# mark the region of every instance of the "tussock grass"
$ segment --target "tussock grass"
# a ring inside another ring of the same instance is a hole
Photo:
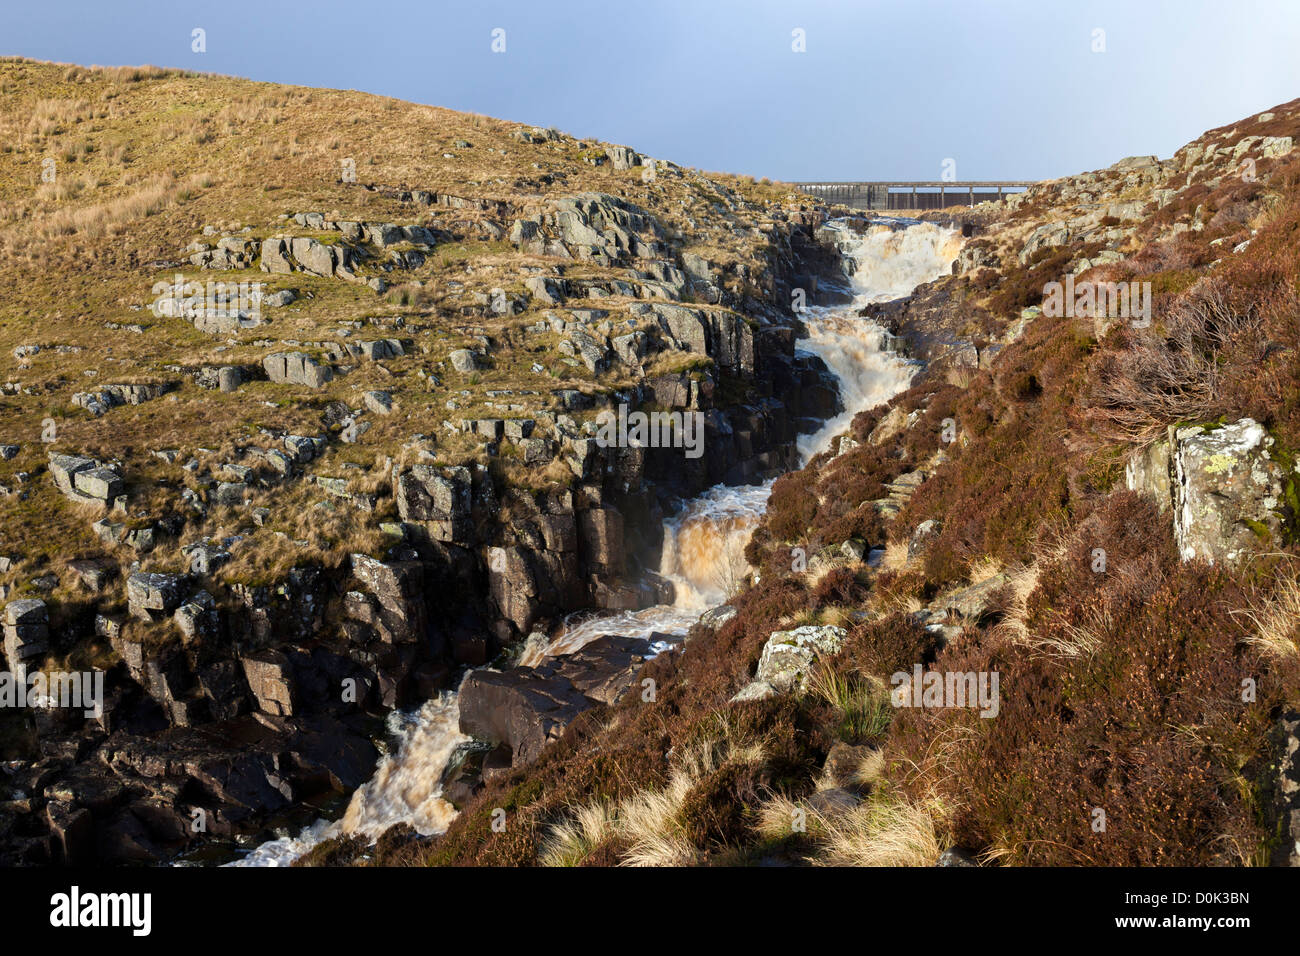
[[[850,742],[874,741],[884,736],[892,720],[893,712],[887,687],[880,679],[870,676],[845,675],[826,665],[821,665],[815,669],[808,682],[808,691],[834,708],[839,717],[838,731],[841,738]]]
[[[823,818],[824,835],[821,853],[814,862],[829,866],[908,867],[933,867],[946,847],[935,825],[934,818],[927,809],[907,801],[873,801],[869,800],[841,815],[830,815]]]
[[[191,199],[198,190],[211,184],[211,177],[201,174],[179,181],[169,175],[149,181],[131,193],[105,202],[73,209],[61,209],[37,221],[35,226],[37,234],[47,239],[62,236],[78,235],[89,239],[122,234],[132,225],[141,219],[156,215],[173,206]]]
[[[671,776],[668,785],[660,789],[643,791],[620,804],[616,825],[618,833],[631,844],[620,863],[627,866],[682,866],[696,862],[699,853],[688,841],[679,816],[682,805],[695,779],[685,770],[677,770]]]
[[[804,860],[812,865],[871,867],[933,867],[950,844],[937,824],[934,809],[897,797],[874,797],[844,811],[824,812],[779,794],[765,802],[759,811],[759,831],[770,840],[785,840],[797,835],[808,842]]]
[[[762,741],[734,739],[735,730],[726,714],[718,713],[713,724],[719,734],[691,743],[672,755],[672,767],[665,785],[638,791],[616,803],[599,800],[571,809],[561,821],[552,825],[544,835],[538,861],[547,866],[576,866],[608,840],[616,839],[622,847],[619,864],[625,866],[688,866],[701,861],[703,852],[691,841],[682,811],[692,789],[705,778],[726,766],[758,763],[764,756]]]
[[[969,580],[972,584],[981,582],[995,576],[1004,570],[1004,562],[995,556],[985,556],[975,561],[970,567],[968,573]]]
[[[884,552],[879,563],[879,570],[883,572],[888,571],[902,571],[908,563],[908,542],[891,540],[886,543]]]
[[[1276,658],[1288,658],[1297,656],[1300,652],[1297,646],[1297,634],[1300,629],[1300,584],[1288,578],[1283,578],[1271,595],[1238,612],[1253,624],[1255,631],[1245,639],[1247,643]]]
[[[574,808],[569,817],[552,827],[544,838],[538,856],[539,865],[550,867],[571,867],[579,865],[601,844],[615,833],[615,821],[613,808],[608,802],[598,801],[587,805]]]

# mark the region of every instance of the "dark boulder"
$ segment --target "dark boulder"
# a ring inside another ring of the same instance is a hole
[[[460,730],[481,740],[509,746],[514,767],[532,762],[579,714],[599,703],[614,704],[631,688],[650,649],[650,643],[642,639],[610,635],[597,639],[574,653],[547,659],[536,668],[522,667],[504,671],[475,670],[467,676],[460,690]]]

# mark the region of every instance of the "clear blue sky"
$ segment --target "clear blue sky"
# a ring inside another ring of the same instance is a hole
[[[1164,157],[1203,131],[1300,96],[1300,3],[1295,0],[620,0],[292,0],[202,4],[183,0],[6,0],[0,25],[0,53],[88,65],[157,64],[312,86],[356,89],[536,124],[626,145],[688,165],[783,179],[937,179],[950,157],[960,179],[1044,178],[1100,167],[1126,155],[1154,153]],[[206,29],[207,52],[191,52],[191,30]],[[505,53],[492,53],[492,29],[505,29]],[[792,52],[794,29],[806,31],[806,53]],[[1093,53],[1095,29],[1105,30],[1105,52]]]

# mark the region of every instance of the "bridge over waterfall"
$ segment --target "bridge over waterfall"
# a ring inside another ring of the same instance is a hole
[[[801,190],[829,201],[871,211],[940,209],[955,205],[973,205],[986,200],[1001,199],[1008,194],[1022,191],[1035,183],[1031,181],[976,181],[958,182],[936,181],[894,182],[806,182],[794,184]]]

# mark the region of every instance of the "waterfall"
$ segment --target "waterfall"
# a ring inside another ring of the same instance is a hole
[[[803,462],[826,448],[858,412],[885,401],[908,387],[917,367],[884,348],[888,331],[856,314],[867,303],[886,301],[909,294],[917,285],[948,273],[961,245],[960,233],[952,229],[908,220],[877,219],[860,235],[839,220],[824,226],[843,255],[855,299],[846,306],[808,308],[801,316],[809,334],[797,346],[819,356],[838,380],[844,412],[798,442]],[[761,517],[773,485],[770,481],[757,486],[712,487],[665,521],[659,572],[673,581],[677,591],[674,604],[599,616],[586,611],[571,616],[562,634],[544,649],[535,650],[519,663],[533,666],[544,657],[570,653],[600,636],[615,634],[665,640],[683,636],[703,612],[728,600],[749,569],[742,552]],[[356,793],[340,822],[319,821],[297,835],[265,843],[235,865],[286,865],[320,841],[341,834],[363,834],[372,838],[393,824],[407,822],[424,835],[444,832],[456,813],[442,797],[442,777],[458,746],[469,739],[459,733],[456,695],[448,693],[407,715],[389,715],[396,739],[394,751],[383,757],[372,779]]]
[[[801,316],[809,335],[797,347],[819,356],[838,380],[843,412],[824,423],[816,432],[800,437],[798,446],[803,463],[827,448],[859,412],[881,403],[907,388],[918,367],[886,349],[888,331],[857,314],[866,304],[893,300],[910,293],[918,285],[948,273],[961,245],[960,233],[953,229],[909,220],[880,219],[859,234],[841,220],[824,226],[844,258],[854,297],[849,305],[808,308]],[[570,653],[606,634],[647,637],[655,635],[684,636],[701,613],[726,601],[750,570],[743,554],[752,531],[762,517],[773,482],[752,486],[714,486],[687,504],[681,511],[665,520],[658,572],[674,582],[676,593],[674,604],[603,616],[582,615],[543,651],[535,651],[521,663],[535,664],[544,656]]]
[[[382,756],[371,779],[355,792],[342,818],[336,822],[318,820],[294,837],[288,836],[265,842],[243,858],[228,865],[256,867],[287,866],[318,843],[337,836],[363,835],[372,841],[390,826],[405,822],[424,835],[443,833],[457,814],[453,806],[442,795],[442,777],[458,747],[471,739],[459,731],[459,711],[456,693],[445,692],[412,712],[392,711],[387,718],[388,731],[394,742],[393,750]]]

